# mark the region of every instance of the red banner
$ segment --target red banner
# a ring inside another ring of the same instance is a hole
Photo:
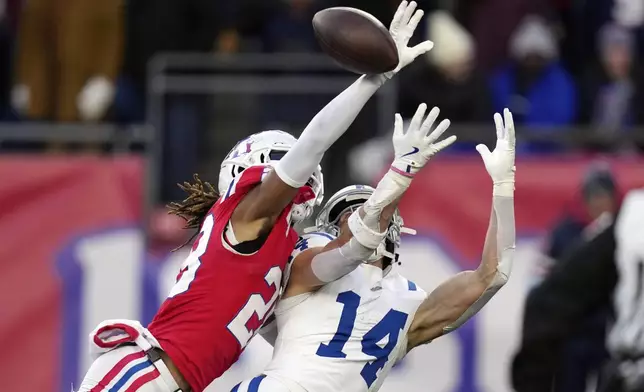
[[[4,390],[31,392],[59,391],[62,361],[61,332],[61,285],[55,269],[55,259],[62,246],[76,236],[113,225],[138,225],[141,219],[142,203],[143,166],[141,160],[134,158],[113,159],[56,157],[46,158],[20,157],[2,157],[0,163],[0,235],[3,240],[0,249],[2,272],[0,280],[0,378]],[[69,392],[70,384],[64,390]]]
[[[402,202],[401,211],[407,226],[441,239],[444,244],[453,248],[460,260],[470,266],[478,261],[491,211],[491,181],[479,157],[448,157],[433,161],[421,172]],[[515,207],[517,230],[520,235],[541,234],[567,208],[578,209],[580,184],[591,160],[583,158],[534,157],[519,159],[517,166]],[[623,191],[644,186],[644,158],[610,159],[604,160],[614,172],[618,186]]]

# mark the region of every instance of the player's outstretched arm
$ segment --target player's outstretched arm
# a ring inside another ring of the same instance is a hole
[[[450,145],[456,140],[456,135],[438,141],[450,124],[450,120],[444,120],[434,127],[440,111],[435,106],[426,117],[427,105],[421,104],[411,121],[405,133],[402,118],[396,113],[393,140],[395,157],[390,169],[383,177],[372,194],[362,207],[352,214],[348,220],[348,230],[342,230],[341,235],[322,248],[312,248],[295,256],[287,289],[285,296],[295,295],[312,290],[324,284],[335,280],[354,270],[357,266],[369,258],[384,240],[388,226],[401,198],[410,185],[416,173],[437,153]]]
[[[479,311],[507,281],[511,272],[515,246],[514,198],[515,164],[515,140],[514,127],[511,113],[506,108],[504,112],[505,124],[499,113],[495,114],[497,137],[496,148],[491,153],[485,145],[478,145],[477,150],[482,156],[485,166],[494,183],[492,212],[483,250],[482,260],[477,270],[461,272],[436,288],[420,306],[415,316],[407,336],[408,340],[407,350],[428,342],[459,327]]]
[[[305,185],[328,149],[348,128],[366,103],[382,84],[405,66],[412,62],[415,58],[431,49],[433,44],[427,41],[413,47],[406,46],[423,14],[422,10],[416,10],[416,3],[403,1],[400,5],[390,27],[390,32],[398,48],[400,62],[395,71],[379,75],[364,75],[325,106],[311,121],[305,129],[296,143],[280,161],[259,187],[249,193],[237,208],[232,218],[232,223],[239,241],[244,241],[256,238],[258,233],[273,222],[296,195],[299,188]]]

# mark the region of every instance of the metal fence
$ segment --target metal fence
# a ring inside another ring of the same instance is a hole
[[[164,155],[163,134],[166,130],[167,96],[186,94],[208,97],[219,97],[225,110],[235,106],[230,97],[237,95],[255,96],[266,94],[274,96],[295,96],[305,100],[336,95],[355,80],[356,76],[343,71],[324,55],[296,54],[249,54],[232,56],[199,54],[163,54],[149,63],[148,81],[147,124],[122,128],[107,124],[92,125],[82,124],[48,124],[36,123],[0,124],[0,143],[7,142],[99,143],[111,145],[110,151],[116,154],[130,152],[133,145],[143,145],[142,153],[148,163],[148,188],[146,205],[154,205],[160,201],[160,186]],[[523,141],[550,142],[571,149],[589,147],[609,151],[632,145],[644,146],[644,129],[632,129],[628,131],[610,134],[589,128],[539,129],[519,127],[518,138]],[[233,128],[213,129],[207,124],[201,132],[212,134],[207,144],[216,145],[214,153],[202,158],[210,169],[211,178],[216,175],[219,161],[237,139],[261,129],[251,127],[241,130]],[[381,88],[374,99],[377,109],[373,112],[375,128],[373,135],[389,133],[396,108],[397,88],[395,79]],[[492,119],[486,124],[453,124],[451,131],[463,141],[492,143],[494,138]],[[243,110],[239,112],[226,112],[227,117],[243,117],[249,114]],[[213,123],[220,124],[226,121],[221,115]],[[249,106],[251,113],[258,106]]]

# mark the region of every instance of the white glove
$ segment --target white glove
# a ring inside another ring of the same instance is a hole
[[[356,239],[367,248],[374,248],[373,244],[378,244],[379,239],[384,233],[379,233],[379,227],[380,215],[384,208],[392,203],[402,195],[410,185],[413,177],[418,170],[424,166],[433,155],[451,144],[456,140],[456,136],[451,136],[439,142],[435,142],[450,125],[450,120],[444,120],[437,126],[433,132],[429,133],[440,112],[438,108],[434,107],[425,119],[426,105],[422,103],[409,124],[406,134],[403,130],[403,121],[401,115],[396,113],[393,140],[395,158],[390,170],[383,177],[372,194],[362,207],[364,217],[360,218],[357,210],[349,220],[349,226]]]
[[[430,134],[430,132],[440,112],[440,110],[435,106],[425,118],[427,105],[423,103],[418,108],[410,123],[406,133],[403,132],[403,120],[399,113],[395,115],[395,122],[393,140],[395,158],[392,164],[392,170],[399,174],[409,177],[413,177],[429,160],[434,155],[451,144],[456,140],[456,136],[451,136],[441,141],[436,142],[439,137],[447,130],[450,125],[450,121],[446,119],[440,122]]]
[[[431,50],[434,45],[432,41],[425,41],[413,47],[408,47],[407,45],[424,13],[421,9],[415,12],[417,4],[414,0],[408,3],[406,0],[401,2],[392,20],[389,30],[398,50],[399,59],[399,63],[395,70],[385,73],[384,76],[388,79],[390,79],[403,68],[412,62],[419,56]]]
[[[494,119],[496,127],[497,140],[495,150],[490,152],[486,145],[480,144],[476,146],[476,149],[482,157],[485,167],[493,181],[493,195],[498,196],[513,197],[514,193],[515,173],[516,169],[515,164],[515,129],[511,112],[506,108],[504,111],[505,122],[499,113],[494,114]]]
[[[89,79],[77,97],[77,106],[80,118],[85,121],[95,121],[100,119],[104,116],[113,100],[115,92],[114,86],[107,77],[97,76]]]

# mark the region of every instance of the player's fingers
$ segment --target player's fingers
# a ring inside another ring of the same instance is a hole
[[[496,131],[497,140],[503,139],[504,128],[502,116],[498,113],[494,113],[494,119]]]
[[[397,31],[401,23],[402,18],[408,4],[406,0],[405,0],[400,3],[398,8],[395,13],[391,23],[390,26],[390,31],[393,32]]]
[[[412,16],[417,7],[417,3],[415,1],[411,1],[406,8],[401,21],[400,26],[402,27],[406,27],[409,23]]]
[[[407,28],[411,34],[412,36],[413,34],[424,14],[424,10],[417,10],[413,15],[407,26]]]
[[[454,135],[453,135],[435,144],[434,143],[434,147],[438,153],[439,150],[440,151],[454,143],[457,139],[458,138]]]
[[[394,131],[394,138],[397,138],[403,136],[403,121],[402,116],[398,113],[395,114]]]
[[[507,132],[506,136],[510,145],[514,147],[516,139],[515,133],[515,129],[513,119],[513,117],[509,109],[505,108],[504,111],[505,124],[506,132]]]
[[[448,129],[451,124],[450,120],[446,119],[442,120],[439,124],[433,131],[430,135],[425,138],[425,142],[428,143],[432,143],[440,138],[444,132]]]
[[[434,44],[432,41],[427,40],[411,48],[411,52],[413,55],[414,59],[423,54],[424,54],[429,51],[433,48]]]
[[[488,157],[492,154],[491,153],[486,145],[482,144],[480,144],[476,146],[477,153],[478,151],[484,162],[484,163],[487,162]]]
[[[425,114],[427,107],[428,106],[424,103],[423,103],[418,106],[417,110],[412,119],[408,128],[408,132],[406,133],[414,132],[418,131]]]
[[[423,122],[420,129],[421,133],[426,136],[430,131],[432,126],[438,117],[440,113],[440,109],[438,107],[434,107],[427,116]],[[428,137],[432,137],[436,133],[436,129],[435,131]],[[440,135],[438,135],[432,140],[437,140]]]

